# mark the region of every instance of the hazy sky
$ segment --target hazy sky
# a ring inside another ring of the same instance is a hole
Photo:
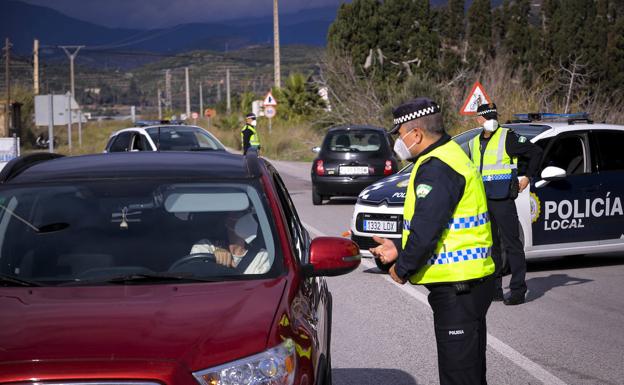
[[[208,22],[249,17],[254,15],[265,16],[272,14],[272,0],[21,0],[29,3],[44,6],[55,9],[67,15],[83,20],[106,26],[117,27],[140,28],[145,27],[150,28],[168,26],[189,22]],[[347,1],[343,0],[279,0],[280,13],[288,13],[302,10],[327,6],[334,6]]]

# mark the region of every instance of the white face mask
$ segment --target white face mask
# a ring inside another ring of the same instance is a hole
[[[498,121],[494,119],[490,119],[490,120],[485,121],[483,125],[485,131],[490,132],[494,132],[498,127]]]
[[[253,126],[256,127],[257,123],[257,120],[253,120],[249,123]]]
[[[399,137],[395,142],[393,149],[397,155],[401,160],[406,160],[413,157],[413,156],[410,151],[410,149],[416,144],[414,143],[409,147],[407,147],[407,146],[401,137]],[[405,136],[409,135],[409,133],[405,135]]]

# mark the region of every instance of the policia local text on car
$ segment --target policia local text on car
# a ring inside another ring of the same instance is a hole
[[[486,314],[492,300],[494,285],[492,276],[496,268],[490,254],[492,243],[485,191],[479,172],[459,145],[446,134],[439,105],[427,98],[417,98],[398,107],[393,112],[395,126],[391,132],[400,134],[395,144],[395,150],[400,158],[415,162],[410,178],[404,206],[404,225],[401,242],[398,246],[391,239],[373,237],[380,245],[369,250],[384,263],[397,262],[389,269],[393,280],[403,285],[409,280],[412,284],[425,285],[429,291],[428,301],[433,311],[438,357],[440,385],[472,384],[477,385],[486,384]]]
[[[470,156],[482,176],[487,198],[487,202],[493,237],[492,255],[496,265],[496,272],[494,300],[503,301],[507,305],[524,304],[527,288],[525,280],[526,268],[524,249],[520,237],[520,227],[517,210],[514,200],[530,183],[530,178],[537,176],[542,156],[541,148],[507,128],[499,126],[497,119],[497,109],[495,103],[479,105],[476,117],[478,123],[483,126],[483,131],[469,142]],[[503,296],[502,286],[503,262],[502,253],[504,249],[511,272],[510,291],[507,297]],[[523,157],[528,161],[527,170],[523,170],[525,175],[518,180],[518,157]]]

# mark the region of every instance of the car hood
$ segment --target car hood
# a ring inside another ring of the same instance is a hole
[[[384,203],[388,205],[403,205],[410,176],[410,172],[405,172],[403,173],[398,173],[385,178],[365,188],[358,196],[358,202],[368,204],[378,205]]]
[[[26,364],[28,373],[36,373],[37,365],[45,366],[64,361],[65,368],[84,367],[86,372],[96,366],[99,370],[120,362],[167,362],[195,371],[243,357],[265,350],[275,314],[286,284],[286,278],[264,280],[172,285],[149,285],[48,288],[0,288],[0,383],[3,378],[2,373],[18,372]]]

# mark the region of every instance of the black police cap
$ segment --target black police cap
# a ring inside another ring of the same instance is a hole
[[[392,134],[396,133],[402,124],[428,115],[432,115],[441,112],[440,106],[437,103],[430,99],[425,97],[419,97],[402,104],[393,110],[393,119],[394,127],[388,132]]]
[[[487,104],[483,104],[477,107],[477,116],[481,116],[488,120],[493,119],[497,119],[497,108],[495,103],[491,103]]]
[[[246,115],[246,119],[256,119],[256,115],[254,113],[250,113]]]

